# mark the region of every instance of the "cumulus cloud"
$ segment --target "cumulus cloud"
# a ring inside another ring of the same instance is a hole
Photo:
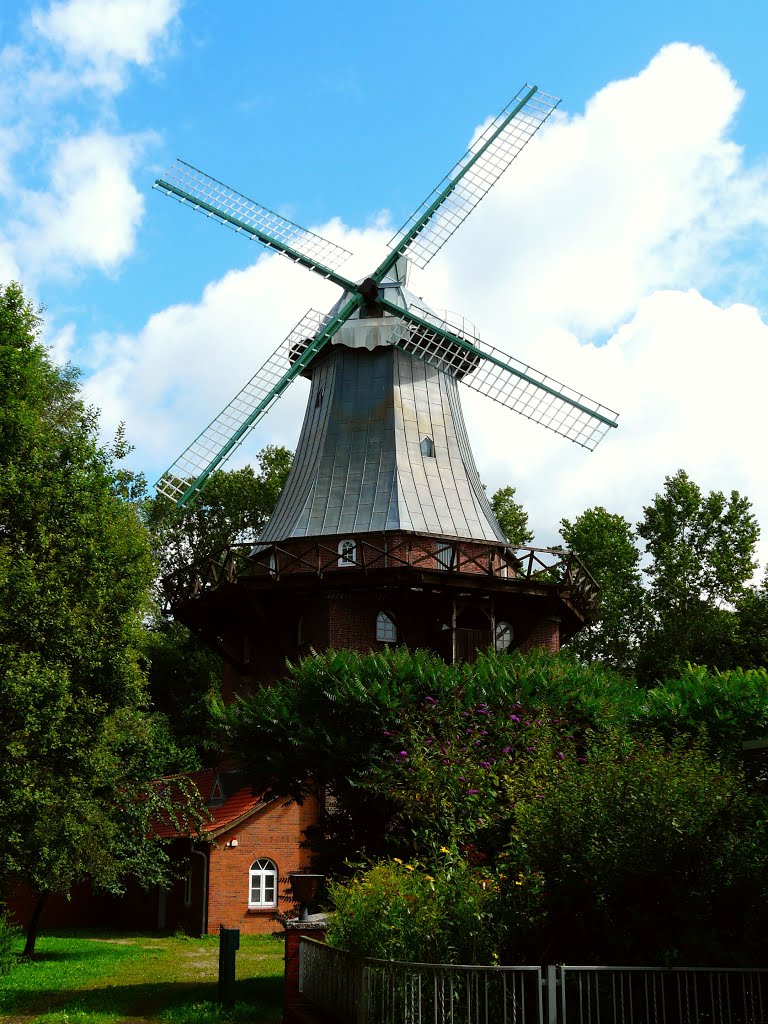
[[[117,92],[125,83],[126,70],[131,64],[146,68],[155,60],[159,50],[168,42],[170,30],[180,8],[180,0],[59,0],[46,9],[35,9],[31,19],[34,29],[51,44],[60,49],[69,63],[77,66],[83,86],[104,88]]]
[[[144,199],[131,181],[131,171],[141,152],[146,139],[129,136],[113,136],[101,131],[65,140],[56,148],[51,160],[48,187],[42,191],[19,190],[17,201],[18,214],[7,228],[25,267],[37,277],[44,270],[48,276],[76,269],[92,267],[107,272],[113,271],[133,249],[136,231],[144,210]]]

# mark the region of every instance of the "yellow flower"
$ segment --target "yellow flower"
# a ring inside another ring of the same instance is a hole
[[[409,865],[405,865],[407,870],[411,871],[412,872],[414,871],[414,867],[412,865],[408,864]]]
[[[448,854],[450,851],[447,847],[443,846],[440,847],[440,852]]]
[[[399,858],[395,857],[394,859],[393,857],[394,862],[401,865],[403,864],[403,861]]]
[[[434,877],[426,873],[425,878],[425,879],[430,882],[434,882],[435,881]]]

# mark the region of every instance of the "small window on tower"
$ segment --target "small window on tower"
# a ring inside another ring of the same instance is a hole
[[[356,561],[356,542],[350,539],[346,539],[339,542],[338,547],[338,566],[345,566],[354,565]]]
[[[322,385],[318,387],[315,403],[315,408],[319,408],[322,404],[324,393],[324,389]]]
[[[435,458],[435,450],[434,443],[431,437],[425,435],[420,442],[420,447],[422,456],[431,458]]]
[[[397,631],[396,626],[393,620],[386,612],[381,611],[377,614],[376,623],[376,637],[377,641],[393,644],[397,642]]]

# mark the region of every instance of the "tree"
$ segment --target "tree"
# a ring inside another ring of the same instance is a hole
[[[0,289],[0,705],[3,709],[0,730],[5,755],[0,761],[0,890],[21,879],[38,895],[38,909],[28,933],[27,952],[33,951],[39,913],[49,892],[68,892],[74,883],[87,878],[106,888],[119,889],[123,876],[133,873],[146,883],[166,877],[164,857],[147,838],[152,814],[169,801],[150,781],[160,765],[153,755],[154,720],[148,711],[144,678],[138,662],[143,613],[153,568],[147,537],[132,502],[126,499],[127,479],[115,466],[126,450],[121,434],[109,448],[98,444],[98,415],[80,401],[77,370],[56,367],[38,340],[42,321],[16,284]]]
[[[257,454],[258,473],[250,465],[238,470],[214,472],[205,487],[187,506],[179,508],[161,494],[145,500],[142,507],[142,518],[150,533],[154,555],[161,577],[194,564],[202,564],[231,544],[255,539],[264,527],[275,505],[291,467],[293,454],[282,446],[269,445]]]
[[[140,515],[148,530],[159,577],[155,582],[155,607],[146,618],[143,651],[154,708],[163,714],[180,754],[176,769],[196,767],[220,748],[214,709],[220,697],[221,657],[196,634],[164,612],[162,605],[162,577],[192,565],[203,565],[233,543],[255,539],[266,524],[282,490],[292,462],[292,453],[282,446],[266,446],[256,457],[258,473],[250,466],[237,470],[215,472],[204,490],[188,505],[180,509],[162,495],[151,497],[141,494]]]
[[[529,527],[528,515],[522,505],[515,500],[516,488],[509,486],[497,490],[491,497],[491,505],[496,518],[510,545],[515,547],[530,545],[535,537]]]
[[[733,490],[728,498],[719,490],[706,494],[681,470],[666,479],[664,489],[644,511],[644,517],[637,529],[650,560],[645,571],[650,581],[648,604],[652,619],[638,667],[638,675],[645,683],[674,673],[688,662],[704,663],[716,668],[734,667],[738,663],[735,608],[744,595],[746,586],[756,568],[755,548],[759,535],[759,528],[748,499]]]
[[[600,587],[597,620],[584,626],[566,645],[587,662],[599,660],[617,670],[629,673],[633,671],[638,649],[646,624],[645,593],[641,578],[640,555],[631,525],[620,515],[609,513],[602,507],[595,507],[584,512],[573,521],[562,519],[560,530],[564,543],[577,554]]]
[[[768,667],[768,569],[764,576],[758,588],[747,588],[737,603],[736,611],[738,626],[738,664],[745,668]]]

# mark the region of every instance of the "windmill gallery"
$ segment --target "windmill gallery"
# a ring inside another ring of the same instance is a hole
[[[478,650],[558,646],[590,618],[596,594],[593,582],[570,552],[511,548],[494,516],[476,468],[460,404],[461,383],[590,450],[617,424],[610,410],[485,343],[468,324],[439,315],[407,288],[410,264],[424,268],[549,117],[558,101],[526,85],[406,222],[378,267],[362,281],[350,281],[338,271],[349,253],[250,200],[185,163],[177,162],[155,188],[338,285],[343,294],[327,315],[310,310],[252,379],[162,476],[157,490],[180,506],[189,502],[299,375],[310,379],[310,392],[291,473],[266,528],[258,538],[232,546],[209,565],[190,565],[164,581],[168,610],[223,655],[225,700],[278,678],[289,660],[334,647],[366,652],[395,644],[432,649],[447,661],[472,660]],[[198,844],[169,825],[163,832],[190,864],[185,879],[173,890],[123,902],[126,916],[159,928],[182,926],[193,932],[217,931],[220,923],[250,932],[273,930],[280,877],[307,864],[300,837],[317,808],[268,804],[252,793],[241,773],[222,769],[198,773],[196,782],[212,813],[207,842]]]

